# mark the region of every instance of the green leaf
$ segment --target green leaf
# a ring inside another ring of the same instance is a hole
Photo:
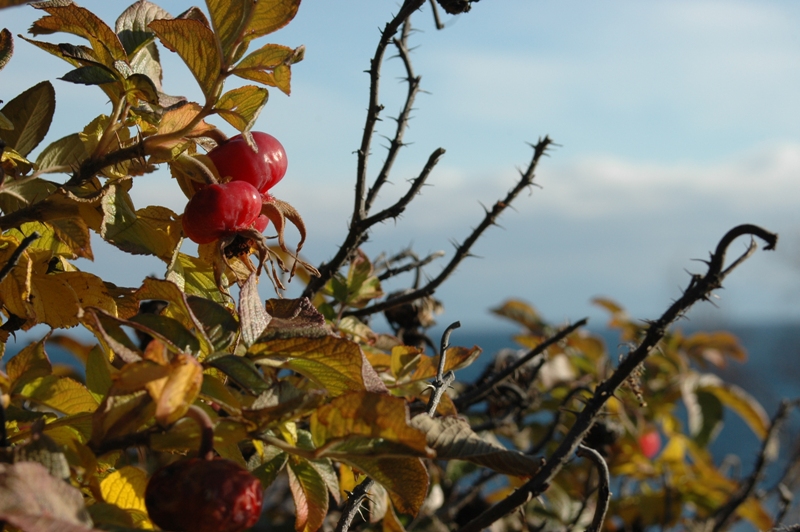
[[[57,167],[67,166],[71,168],[76,168],[85,160],[88,155],[78,133],[73,133],[51,143],[40,153],[36,160],[37,167],[42,170]]]
[[[472,430],[468,422],[459,417],[452,416],[435,418],[425,414],[416,415],[411,421],[411,425],[426,434],[427,445],[435,451],[437,459],[443,459],[447,460],[456,459],[468,461],[507,475],[522,477],[531,477],[537,472],[541,465],[540,459],[514,450],[509,450],[497,443],[483,439]]]
[[[101,66],[84,66],[71,71],[67,73],[59,79],[73,83],[87,85],[98,85],[119,81],[113,71]]]
[[[703,447],[708,446],[714,439],[722,427],[723,421],[724,410],[722,402],[714,395],[710,393],[702,391],[698,391],[696,395],[700,413],[700,424],[692,423],[692,419],[690,416],[689,423],[690,433],[697,444]]]
[[[86,383],[89,390],[99,403],[112,386],[113,380],[112,376],[119,371],[111,365],[108,358],[99,346],[95,346],[89,353],[86,365]]]
[[[168,208],[157,206],[152,206],[135,211],[128,192],[132,185],[132,179],[123,179],[109,185],[110,192],[102,198],[102,207],[104,216],[100,234],[102,238],[122,250],[132,254],[154,255],[169,263],[182,237],[180,223],[177,215]]]
[[[261,481],[263,487],[266,488],[270,486],[275,480],[280,472],[285,466],[288,460],[288,456],[285,452],[279,451],[272,457],[270,457],[259,466],[250,472]]]
[[[266,104],[269,96],[267,89],[260,88],[252,85],[247,85],[227,92],[221,96],[214,110],[224,119],[239,131],[244,132],[249,131],[253,126],[261,111]]]
[[[700,376],[698,380],[696,389],[713,395],[724,405],[734,411],[753,431],[762,440],[766,437],[770,424],[768,414],[757,400],[740,387],[724,382],[718,377],[709,374]]]
[[[43,140],[49,129],[55,109],[55,92],[51,84],[46,80],[25,91],[7,103],[0,111],[14,126],[14,130],[0,130],[0,137],[8,147],[12,148],[25,157]]]
[[[37,20],[28,31],[35,36],[59,32],[67,32],[87,39],[91,45],[97,60],[109,68],[113,68],[114,62],[126,60],[127,55],[123,46],[116,34],[99,18],[90,11],[71,3],[62,5],[54,5],[50,3],[32,6],[45,11],[50,15]]]
[[[225,297],[218,288],[215,280],[213,267],[201,259],[182,253],[177,253],[175,259],[170,265],[165,278],[177,286],[188,295],[201,297],[222,304],[229,302],[229,298]]]
[[[269,86],[275,86],[286,94],[290,94],[291,70],[290,65],[302,59],[304,55],[304,46],[294,50],[288,47],[272,44],[268,44],[244,58],[232,72],[237,76],[259,82]]]
[[[245,38],[249,40],[272,33],[288,24],[295,16],[299,8],[300,0],[260,0],[256,5],[251,19],[244,34]]]
[[[201,22],[190,19],[174,19],[170,20],[153,20],[148,27],[152,29],[167,48],[179,54],[197,80],[206,98],[210,99],[216,97],[213,93],[220,75],[221,63],[213,32]]]
[[[241,387],[253,395],[258,395],[267,391],[271,388],[271,384],[267,382],[262,373],[249,358],[233,355],[225,355],[214,359],[208,362],[209,365],[218,369],[227,375]]]
[[[146,0],[139,0],[126,9],[116,21],[115,30],[126,51],[130,65],[134,72],[147,76],[159,91],[162,90],[162,69],[158,49],[154,41],[155,33],[148,28],[149,23],[155,20],[173,18],[164,9]]]
[[[197,354],[201,348],[198,339],[191,333],[184,326],[180,321],[169,317],[148,313],[141,313],[132,317],[129,321],[138,325],[137,329],[172,346],[179,351]]]
[[[238,323],[229,310],[216,302],[205,298],[189,295],[187,299],[189,305],[196,318],[201,324],[216,351],[226,351],[235,341],[238,330]]]
[[[328,510],[328,492],[327,487],[321,475],[309,461],[293,456],[288,460],[289,485],[295,505],[296,518],[295,527],[296,532],[315,532],[321,528]]]
[[[4,28],[0,33],[0,71],[4,68],[11,58],[13,54],[14,47],[12,35],[8,29]]]
[[[74,217],[55,220],[49,223],[33,222],[27,222],[20,225],[19,229],[12,229],[6,234],[15,236],[19,241],[35,232],[41,236],[28,247],[28,252],[49,252],[49,257],[64,257],[70,259],[74,259],[78,257],[92,258],[89,229],[81,218]]]

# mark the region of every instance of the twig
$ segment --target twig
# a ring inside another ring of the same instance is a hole
[[[720,288],[722,282],[731,269],[723,270],[724,260],[727,248],[735,238],[745,235],[757,236],[767,243],[764,249],[774,249],[778,236],[754,225],[741,225],[730,230],[722,239],[708,263],[708,271],[704,276],[694,275],[682,296],[671,305],[657,321],[651,323],[640,345],[625,358],[611,376],[599,385],[567,434],[543,467],[525,484],[505,499],[497,503],[462,528],[459,532],[478,532],[512,512],[521,505],[544,492],[572,455],[593,424],[605,403],[645,359],[663,337],[668,327],[679,318],[697,301],[707,300],[713,290]]]
[[[382,273],[377,278],[382,281],[411,270],[419,269],[444,255],[444,251],[437,251],[422,259],[417,259],[410,263],[400,267],[392,268],[387,267],[386,271]]]
[[[741,483],[737,492],[732,496],[728,502],[718,509],[712,518],[714,532],[726,529],[731,525],[736,509],[744,503],[753,493],[756,486],[763,476],[764,471],[770,460],[769,456],[771,448],[775,446],[779,433],[780,428],[790,414],[793,406],[791,401],[783,400],[771,421],[767,434],[764,439],[752,473]]]
[[[0,282],[2,282],[18,263],[23,253],[32,243],[40,237],[39,233],[33,232],[22,240],[18,246],[11,255],[5,265],[0,270]]]
[[[445,375],[446,357],[446,350],[449,346],[449,339],[452,331],[461,327],[460,321],[456,321],[447,327],[442,336],[437,374],[433,381],[432,386],[433,389],[429,401],[427,411],[430,416],[433,417],[443,394],[452,383],[455,377],[453,372],[449,371]]]
[[[490,226],[495,225],[498,217],[526,187],[532,186],[536,168],[539,161],[553,143],[549,137],[544,137],[534,147],[534,155],[526,171],[522,173],[518,182],[508,193],[504,199],[496,202],[490,210],[486,210],[484,218],[462,244],[458,246],[452,259],[444,268],[440,274],[425,285],[418,289],[361,309],[345,312],[343,316],[350,316],[365,317],[385,310],[389,308],[411,302],[423,297],[431,296],[442,283],[452,274],[463,259],[470,255],[470,250],[473,245]]]
[[[360,509],[361,505],[366,497],[368,491],[374,482],[371,478],[367,477],[361,483],[360,482],[350,494],[342,510],[342,513],[334,532],[346,532],[349,530],[353,520]]]
[[[579,328],[582,327],[588,323],[588,318],[584,318],[576,323],[563,329],[553,336],[544,341],[531,350],[508,367],[495,375],[479,387],[457,397],[454,401],[459,410],[467,407],[478,402],[482,399],[498,384],[505,380],[525,364],[543,352],[552,345],[557,343]]]
[[[435,25],[437,30],[443,30],[445,27],[443,23],[441,22],[437,6],[435,0],[430,0],[430,4],[432,9]]]
[[[404,146],[403,137],[409,121],[415,98],[419,90],[421,77],[414,74],[407,46],[407,41],[411,27],[409,18],[403,25],[400,39],[393,39],[393,43],[397,49],[406,70],[406,80],[408,84],[408,90],[404,106],[396,120],[397,128],[394,136],[390,141],[386,159],[374,183],[367,193],[365,205],[366,212],[369,212],[380,189],[387,181],[399,150]]]
[[[576,453],[580,457],[586,458],[593,462],[599,473],[598,498],[594,516],[590,525],[585,532],[599,532],[602,528],[603,523],[609,507],[611,497],[609,471],[607,464],[600,453],[594,449],[588,447],[580,444]]]

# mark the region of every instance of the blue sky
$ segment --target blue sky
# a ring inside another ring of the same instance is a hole
[[[397,251],[411,243],[420,254],[452,248],[450,240],[463,240],[483,215],[479,201],[489,205],[505,193],[532,153],[526,144],[548,133],[559,145],[540,166],[537,181],[542,187],[525,194],[473,250],[481,259],[467,259],[437,295],[448,309],[440,322],[460,320],[467,326],[486,329],[500,323],[486,313],[509,296],[526,299],[552,321],[577,320],[589,314],[599,326],[604,315],[589,303],[592,296],[612,297],[640,318],[656,318],[689,280],[685,270],[702,272],[702,260],[731,226],[755,222],[781,234],[777,252],[758,253],[728,280],[715,309],[707,303],[692,315],[699,321],[800,319],[800,12],[800,3],[786,1],[546,2],[527,0],[482,1],[467,14],[447,19],[447,29],[436,31],[428,8],[414,16],[414,67],[427,93],[420,96],[406,140],[413,143],[399,159],[391,187],[384,188],[379,204],[387,205],[404,192],[405,181],[416,175],[431,152],[440,146],[448,150],[423,193],[399,221],[376,229],[367,252]],[[307,47],[306,60],[294,66],[291,98],[274,90],[256,128],[272,133],[285,144],[290,162],[288,175],[273,192],[299,208],[311,233],[304,251],[314,264],[330,257],[345,234],[351,209],[356,157],[367,98],[367,68],[381,28],[397,8],[396,2],[381,0],[337,2],[305,0],[294,23],[261,41]],[[15,56],[3,72],[0,99],[7,100],[38,81],[61,77],[70,67],[17,39]],[[101,91],[54,80],[59,105],[48,142],[76,130],[80,120],[109,110]],[[123,285],[137,285],[145,275],[164,273],[158,260],[126,257],[96,240],[96,262],[78,265]],[[157,202],[181,212],[186,200],[164,171],[140,178],[134,189],[137,207]],[[163,52],[166,91],[198,99],[199,90],[173,53]],[[405,88],[399,81],[400,62],[388,63],[382,85],[386,114],[397,114]],[[22,34],[41,12],[25,7],[2,11],[2,26]],[[129,2],[81,1],[111,24]],[[172,0],[159,3],[175,15],[190,5],[186,2]],[[376,144],[370,168],[378,168],[385,152]]]

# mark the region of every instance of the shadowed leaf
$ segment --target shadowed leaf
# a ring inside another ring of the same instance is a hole
[[[9,30],[4,28],[0,33],[0,71],[4,68],[13,54],[14,47],[12,34]]]
[[[50,82],[44,81],[28,89],[7,103],[0,111],[14,126],[14,130],[0,129],[0,138],[11,148],[23,156],[27,156],[44,138],[49,129],[55,109],[55,92]]]
[[[295,531],[300,532],[315,532],[321,528],[328,509],[328,492],[327,487],[320,473],[306,460],[291,456],[288,462],[289,484],[296,510]]]
[[[541,466],[540,459],[527,455],[515,450],[509,450],[497,443],[485,440],[473,431],[466,420],[456,417],[440,417],[434,418],[426,414],[420,414],[411,419],[411,425],[425,433],[428,446],[434,450],[438,459],[456,459],[468,461],[494,470],[504,474],[522,477],[532,477]]]

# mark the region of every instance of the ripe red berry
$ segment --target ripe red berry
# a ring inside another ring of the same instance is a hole
[[[187,203],[182,219],[183,231],[190,239],[199,244],[209,243],[240,230],[251,226],[260,214],[262,202],[261,195],[251,184],[245,181],[233,181],[226,183],[208,185],[197,192]]]
[[[653,430],[651,429],[640,436],[638,439],[639,446],[643,454],[646,458],[651,459],[657,455],[661,448],[661,438],[657,430]]]
[[[269,218],[264,215],[260,214],[259,215],[254,222],[253,225],[254,228],[261,233],[265,231],[267,227],[269,222]]]
[[[263,491],[260,481],[246,470],[230,460],[218,458],[207,460],[199,458],[190,458],[177,461],[156,471],[148,483],[145,494],[145,503],[150,519],[162,529],[177,532],[240,532],[252,526],[258,521],[261,510]]]
[[[234,181],[246,181],[253,185],[260,193],[264,194],[282,179],[286,172],[288,163],[285,150],[279,141],[269,134],[261,132],[253,132],[252,135],[258,148],[258,152],[254,151],[247,143],[242,135],[232,137],[209,152],[208,156],[214,164],[221,178],[229,177]]]

